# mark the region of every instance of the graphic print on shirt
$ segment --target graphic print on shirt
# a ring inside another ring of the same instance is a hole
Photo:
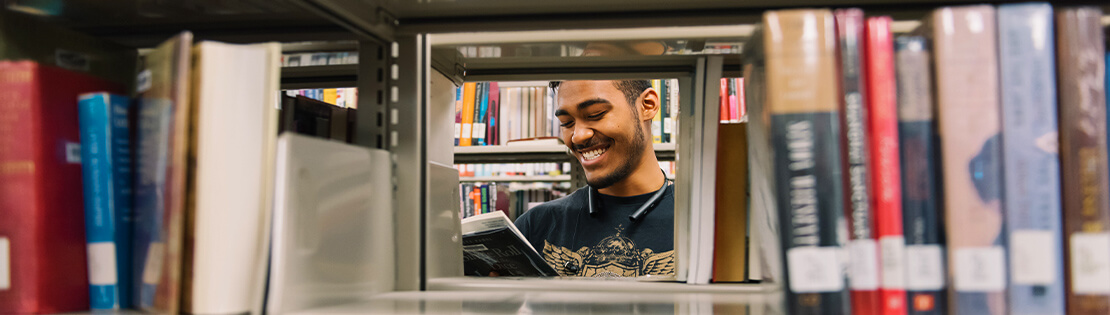
[[[673,275],[675,270],[674,250],[658,253],[649,248],[638,248],[633,240],[622,235],[623,228],[618,227],[615,234],[605,238],[592,247],[583,247],[576,251],[552,244],[545,239],[542,256],[563,276],[603,277],[635,277],[647,275]],[[566,267],[568,262],[573,266],[577,266],[577,272],[571,275]]]

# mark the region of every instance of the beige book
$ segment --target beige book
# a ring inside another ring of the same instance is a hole
[[[190,198],[187,204],[187,251],[183,311],[196,314],[260,314],[263,299],[267,264],[277,128],[277,104],[281,50],[278,44],[233,45],[215,42],[202,42],[194,46],[194,127],[191,173]]]

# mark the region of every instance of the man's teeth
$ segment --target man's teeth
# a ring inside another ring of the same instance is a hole
[[[597,149],[589,151],[587,151],[582,153],[583,157],[587,160],[592,160],[597,158],[603,154],[607,149],[608,148],[605,148],[601,149]]]

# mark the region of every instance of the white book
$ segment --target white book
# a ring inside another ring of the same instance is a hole
[[[272,248],[266,312],[270,314],[290,313],[337,303],[354,302],[379,293],[391,291],[394,286],[394,246],[392,204],[391,166],[389,151],[370,149],[324,139],[310,137],[287,132],[280,136],[277,145],[276,199],[273,218]]]
[[[273,193],[272,185],[276,132],[281,50],[279,44],[236,45],[213,42],[202,42],[194,46],[194,89],[193,107],[196,112],[194,124],[195,135],[193,183],[190,188],[194,202],[192,209],[192,230],[185,232],[192,235],[192,259],[185,262],[190,265],[185,295],[191,298],[183,303],[184,312],[198,314],[260,314],[268,253],[270,212]]]

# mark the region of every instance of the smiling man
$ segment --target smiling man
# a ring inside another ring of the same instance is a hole
[[[652,119],[660,108],[660,97],[647,80],[620,80],[616,81],[578,81],[552,82],[557,98],[556,116],[561,124],[561,136],[572,155],[581,163],[589,186],[577,190],[569,196],[539,205],[523,214],[515,223],[529,241],[558,272],[569,276],[616,277],[633,277],[649,275],[670,275],[674,273],[673,226],[674,189],[660,169],[652,145],[650,126]]]

